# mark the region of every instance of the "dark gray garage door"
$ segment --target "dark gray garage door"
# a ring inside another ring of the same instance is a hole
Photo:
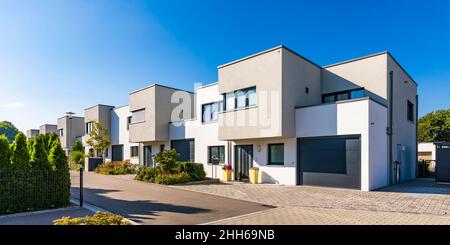
[[[194,157],[195,147],[194,139],[186,139],[182,140],[172,140],[171,143],[171,149],[175,149],[180,155],[180,156],[177,161],[189,161],[193,162],[194,161]]]
[[[298,158],[298,184],[309,185],[314,185],[336,187],[360,189],[361,167],[360,135],[352,135],[350,136],[338,136],[328,137],[306,138],[299,138],[297,154]]]
[[[450,183],[450,145],[441,143],[437,143],[436,146],[436,182],[439,182]]]

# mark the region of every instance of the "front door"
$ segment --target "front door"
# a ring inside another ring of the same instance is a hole
[[[144,146],[144,166],[152,166],[152,150],[151,146]]]
[[[239,145],[235,146],[235,172],[236,180],[248,180],[249,176],[249,171],[250,169],[253,165],[253,145]]]

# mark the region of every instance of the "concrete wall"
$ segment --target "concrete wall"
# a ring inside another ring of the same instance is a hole
[[[96,105],[85,109],[84,114],[84,132],[83,141],[85,145],[85,150],[87,155],[88,154],[90,147],[86,146],[85,142],[89,139],[89,135],[86,131],[86,125],[87,123],[95,121],[101,124],[108,130],[109,134],[108,136],[111,137],[111,131],[112,133],[111,124],[111,116],[114,106],[104,105]],[[111,152],[110,148],[107,149],[108,152],[107,155],[109,159],[111,156]],[[94,157],[99,157],[96,152],[94,152]]]
[[[388,72],[393,71],[394,84],[393,107],[393,126],[392,130],[393,138],[392,155],[393,153],[393,161],[400,160],[397,156],[400,155],[397,145],[401,145],[405,146],[405,152],[403,153],[406,159],[401,159],[401,181],[405,181],[416,177],[416,169],[417,159],[416,155],[417,149],[416,126],[417,125],[416,118],[416,111],[414,107],[414,121],[412,122],[407,120],[407,102],[408,100],[413,103],[415,108],[417,105],[416,97],[417,91],[417,87],[411,79],[389,55],[387,58],[387,66]]]
[[[130,142],[140,142],[165,141],[169,140],[169,134],[168,123],[171,121],[172,113],[181,103],[172,103],[172,95],[179,92],[183,92],[183,91],[159,85],[153,85],[149,87],[129,94],[129,108],[130,112],[138,110],[145,109],[145,121],[130,124]],[[187,109],[183,110],[183,118],[189,119],[193,117],[195,102],[195,96],[193,93],[185,92],[190,101],[190,110]]]
[[[129,143],[129,131],[127,127],[128,122],[128,118],[131,114],[128,106],[123,106],[115,109],[111,111],[111,145],[123,145],[123,150],[124,160],[130,160],[134,164],[139,164],[139,157],[130,157],[130,151],[131,146],[139,146],[139,143]],[[112,154],[111,147],[109,148],[110,154],[106,161],[111,161]]]
[[[286,49],[282,49],[282,54],[283,57],[282,62],[282,129],[284,137],[295,137],[295,107],[321,104],[321,68]],[[308,88],[309,92],[305,93],[305,88]]]
[[[387,78],[388,74],[387,69],[387,53],[382,53],[382,54],[337,65],[323,68],[322,73],[322,92],[323,94],[358,88],[363,87],[376,95],[387,100]]]
[[[231,140],[251,138],[272,137],[277,137],[282,136],[281,118],[282,68],[282,48],[276,48],[250,58],[242,60],[238,62],[224,66],[218,68],[219,93],[222,94],[251,87],[256,86],[257,106],[250,109],[240,109],[224,112],[219,114],[219,139],[224,140]]]
[[[28,129],[26,133],[27,139],[30,139],[35,137],[40,134],[39,130],[35,129]]]
[[[82,117],[72,117],[71,120],[68,116],[64,116],[66,117],[59,118],[57,122],[58,130],[63,128],[63,136],[59,136],[62,146],[66,151],[67,152],[70,150],[73,143],[84,135],[84,118]]]
[[[45,125],[41,125],[39,131],[40,134],[55,133],[57,133],[57,125],[49,124],[43,124]]]
[[[366,98],[357,100],[341,102],[334,104],[327,104],[296,109],[296,133],[297,137],[314,137],[344,135],[360,135],[361,139],[361,190],[366,191],[384,186],[383,181],[384,175],[388,172],[382,169],[385,155],[377,156],[370,153],[384,153],[382,148],[386,149],[385,131],[380,135],[382,128],[386,126],[386,109],[380,105],[373,102]],[[375,139],[369,139],[371,132],[373,132]],[[380,174],[371,172],[373,171],[380,172]]]
[[[203,104],[210,103],[222,100],[222,97],[218,90],[218,84],[215,84],[196,89],[196,98],[197,102],[196,107],[196,114],[195,119],[178,122],[174,122],[169,125],[170,139],[171,140],[195,138],[195,162],[203,164],[208,177],[212,177],[212,166],[208,159],[208,146],[225,146],[225,163],[231,163],[226,153],[227,151],[227,142],[218,139],[218,131],[219,129],[218,122],[212,122],[202,123],[202,110],[201,108]],[[214,166],[215,177],[222,178],[221,166]]]
[[[431,160],[435,161],[436,159],[436,145],[435,147],[434,143],[419,143],[418,146],[418,152],[430,152],[431,154]]]

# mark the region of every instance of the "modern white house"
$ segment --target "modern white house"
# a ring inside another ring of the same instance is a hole
[[[110,156],[121,151],[124,159],[131,159],[133,163],[150,166],[154,165],[152,156],[161,150],[173,148],[181,154],[180,161],[192,161],[204,164],[208,177],[221,178],[221,166],[212,166],[212,159],[216,157],[221,165],[228,164],[233,167],[233,180],[244,181],[248,179],[250,167],[258,167],[260,171],[259,182],[289,185],[314,185],[357,189],[367,191],[415,178],[417,153],[417,84],[388,51],[322,67],[282,45],[274,48],[218,66],[218,82],[198,87],[192,92],[155,84],[129,94],[129,106],[120,108],[106,107],[109,114],[105,116],[113,141]],[[101,119],[100,113],[91,118],[86,111],[85,117],[86,126],[92,118]]]
[[[131,115],[127,106],[117,107],[99,104],[85,109],[84,116],[84,126],[85,130],[83,138],[83,143],[85,146],[85,153],[92,157],[103,157],[103,152],[96,152],[90,147],[86,143],[89,137],[89,133],[93,130],[93,121],[100,123],[107,128],[111,142],[111,144],[105,152],[105,161],[111,162],[112,161],[120,161],[129,160],[135,164],[139,164],[137,150],[138,144],[129,143],[128,128],[129,130],[129,122]]]

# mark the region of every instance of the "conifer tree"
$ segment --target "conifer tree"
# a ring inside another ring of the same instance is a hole
[[[30,167],[30,157],[29,152],[27,148],[27,144],[26,137],[22,132],[19,132],[16,136],[14,142],[11,147],[11,164],[13,168],[18,169],[26,169]]]

